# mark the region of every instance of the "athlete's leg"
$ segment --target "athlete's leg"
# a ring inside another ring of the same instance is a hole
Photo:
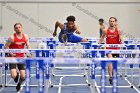
[[[82,38],[81,42],[88,42],[88,40],[84,38]]]
[[[73,43],[84,42],[88,42],[87,39],[77,36],[73,34],[69,36],[68,34],[68,41]]]
[[[19,73],[17,72],[16,67],[17,64],[9,64],[11,76],[14,80],[16,84],[18,81]]]
[[[113,68],[112,63],[110,63],[107,65],[108,67],[109,78],[110,84],[112,84],[112,78]],[[112,54],[107,54],[108,59],[109,58],[113,58]]]
[[[22,84],[22,83],[25,79],[25,70],[21,70],[19,71],[20,73],[20,79],[18,83],[21,84]]]
[[[16,87],[17,92],[20,90],[21,86],[21,85],[25,79],[25,64],[18,64],[18,68],[20,73],[20,78],[18,83]]]
[[[67,34],[62,34],[61,37],[62,41],[66,46],[67,44]]]

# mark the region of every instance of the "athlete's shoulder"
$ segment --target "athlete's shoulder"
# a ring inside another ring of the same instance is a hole
[[[105,29],[105,26],[104,25],[100,25],[100,29]]]
[[[79,26],[75,25],[74,26],[74,30],[80,29],[79,28]]]
[[[8,38],[8,42],[14,42],[14,34],[13,34]]]
[[[27,41],[29,37],[28,34],[23,33],[24,36]]]
[[[60,27],[60,29],[64,29],[64,27],[65,23],[62,23],[58,21],[56,21],[56,25]]]
[[[121,31],[119,27],[117,27],[116,29],[120,34],[121,32]]]
[[[122,35],[121,29],[119,28],[117,28],[118,34],[121,35]]]
[[[105,28],[101,31],[104,33],[106,33],[108,29],[109,28]]]
[[[119,31],[121,31],[119,27],[115,28]]]

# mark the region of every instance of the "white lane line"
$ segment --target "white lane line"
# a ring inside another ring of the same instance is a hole
[[[98,93],[101,93],[100,90],[101,89],[97,87],[97,82],[95,80],[95,86],[97,90]]]
[[[128,80],[128,79],[123,77],[125,81],[126,80],[130,86],[131,85],[133,84]],[[133,88],[139,93],[140,93],[140,91],[133,85]]]
[[[62,86],[61,88],[62,82],[62,81],[65,76],[63,77],[61,77],[60,80],[59,84],[58,93],[61,93],[61,90]]]

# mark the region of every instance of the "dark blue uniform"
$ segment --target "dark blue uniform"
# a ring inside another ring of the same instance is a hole
[[[68,32],[67,29],[67,23],[64,23],[64,29],[60,31],[62,32],[59,33],[59,37],[58,37],[60,42],[63,43],[62,38],[62,34],[66,34],[67,36],[67,42],[76,43],[81,41],[83,39],[81,37],[74,35],[74,31],[76,30],[72,29]]]

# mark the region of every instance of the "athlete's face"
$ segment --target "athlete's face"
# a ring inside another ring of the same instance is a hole
[[[113,18],[112,17],[109,21],[110,27],[114,27],[116,24],[116,20]]]
[[[101,21],[99,21],[99,25],[103,25],[103,22]]]
[[[17,34],[21,33],[22,31],[22,26],[18,24],[17,24],[14,29]]]
[[[72,21],[69,21],[68,24],[68,28],[73,29],[75,25],[76,24]]]

